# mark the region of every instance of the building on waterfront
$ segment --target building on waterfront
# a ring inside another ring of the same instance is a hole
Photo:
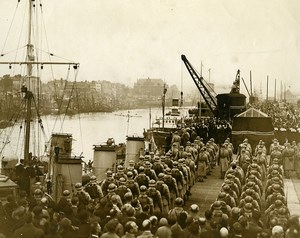
[[[155,99],[153,98],[161,97],[163,91],[164,85],[164,83],[162,79],[156,79],[146,78],[144,79],[138,79],[137,81],[134,85],[133,89],[135,93],[136,94],[143,97],[151,98]]]
[[[173,100],[169,100],[167,99],[178,98],[180,97],[180,93],[176,85],[172,85],[170,86],[166,84],[165,83],[162,79],[148,78],[142,78],[137,80],[138,81],[134,84],[133,91],[134,98],[136,101],[136,107],[142,107],[146,105],[149,106],[160,107],[161,105],[161,101],[163,93],[164,88],[165,86],[167,90],[166,97],[166,102],[170,104],[169,106],[171,106],[171,101]]]

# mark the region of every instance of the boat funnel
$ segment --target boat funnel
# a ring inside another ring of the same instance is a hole
[[[117,156],[116,151],[116,146],[113,139],[109,138],[106,143],[98,145],[94,145],[93,169],[93,172],[99,181],[103,180],[106,176],[106,171],[110,169],[111,169],[113,172],[116,165],[116,160]]]
[[[54,156],[58,156],[57,160],[58,159],[69,159],[71,158],[72,144],[72,134],[62,133],[53,133],[51,139],[51,149],[50,154],[52,154]]]
[[[126,151],[125,164],[125,168],[127,168],[130,160],[133,160],[138,163],[140,156],[144,154],[144,146],[145,148],[144,141],[144,137],[139,137],[129,136],[127,137],[126,146]]]
[[[172,106],[175,107],[179,107],[179,99],[175,98],[173,98],[172,101]]]
[[[72,143],[72,134],[66,134],[62,133],[56,134],[52,134],[51,142],[50,159],[51,162],[50,165],[52,172],[50,172],[52,179],[52,183],[53,191],[52,195],[53,199],[57,202],[60,198],[62,196],[62,192],[65,190],[73,191],[75,184],[79,182],[82,183],[82,162],[81,158],[77,159],[71,157]]]

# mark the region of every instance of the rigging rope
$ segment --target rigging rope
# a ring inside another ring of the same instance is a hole
[[[13,50],[2,53],[1,53],[0,57],[2,57],[14,52],[15,52],[21,49],[26,47],[26,45],[22,46]]]
[[[60,100],[58,107],[58,114],[56,118],[55,117],[55,122],[53,126],[52,133],[56,125],[58,117],[61,120],[60,114],[63,102],[63,100],[67,86],[68,81],[70,73],[70,64],[67,71],[67,74],[66,79],[64,87]]]
[[[72,87],[70,94],[70,95],[67,106],[65,112],[61,126],[60,131],[61,133],[62,131],[63,127],[62,129],[66,116],[66,115],[68,111],[72,97],[76,84],[76,81],[78,73],[77,67],[76,70],[74,66],[75,77]]]
[[[22,21],[20,34],[18,39],[17,48],[18,50],[20,43],[22,34],[24,26],[25,19],[26,13],[26,11],[24,11],[23,19]],[[15,56],[14,61],[16,61],[18,55],[18,51],[17,49]],[[15,70],[15,66],[14,64],[13,71],[13,75]],[[24,50],[24,52],[23,55],[25,52]]]
[[[48,39],[46,29],[44,18],[42,4],[41,2],[40,4],[39,7],[40,5],[41,15],[41,19],[43,27],[46,40],[46,45],[48,52],[50,52]],[[53,80],[54,78],[54,74],[52,65],[50,63],[50,67]],[[49,60],[51,63],[51,58],[49,54]]]
[[[59,56],[48,51],[47,51],[40,49],[39,48],[40,51],[46,53],[47,55],[61,59],[71,63],[75,63],[75,62],[69,59]]]
[[[25,134],[26,124],[23,129],[23,124],[25,124],[24,122],[28,123],[25,121],[27,120],[22,120],[20,127],[19,136],[20,139],[20,137],[22,129],[25,131],[23,132],[25,136]],[[24,100],[24,105],[22,109],[22,114],[23,114],[22,118],[26,118],[26,100]],[[25,138],[24,136],[21,144],[21,148],[23,148],[25,143]],[[18,140],[18,145],[16,147],[16,153],[17,155],[19,145],[19,138]],[[21,155],[22,151],[20,149],[20,155],[17,157],[22,158],[20,157],[24,155]]]
[[[3,47],[1,53],[1,57],[2,55],[7,42],[10,31],[11,31],[12,25],[14,21],[18,7],[19,7],[19,2],[18,0],[17,6],[16,6],[14,14],[12,20],[10,24],[9,29],[7,33]]]
[[[6,145],[10,143],[10,137],[11,137],[14,130],[19,117],[21,115],[22,111],[22,109],[20,110],[15,110],[15,113],[13,114],[8,122],[12,122],[13,121],[13,125],[9,127],[5,127],[7,128],[5,130],[1,130],[0,134],[1,138],[5,132],[9,132],[5,134],[5,140],[4,144],[1,149],[0,154],[1,156],[6,146]],[[21,108],[23,108],[23,104],[21,104]],[[13,118],[15,118],[14,122],[13,119]],[[17,114],[17,116],[14,115]],[[17,154],[16,151],[15,154]]]
[[[38,125],[40,128],[41,129],[44,140],[44,143],[48,143],[48,139],[44,128],[40,113],[37,107],[38,107],[38,105],[35,99],[35,98],[33,99],[35,110],[36,108],[37,114],[37,121]],[[41,155],[39,150],[40,146],[40,135],[38,135],[38,151],[37,155]],[[43,155],[45,155],[47,147],[45,147],[43,153]],[[37,131],[40,132],[40,130]]]
[[[76,96],[77,105],[78,111],[77,109],[78,114],[79,126],[80,132],[80,136],[81,142],[82,152],[84,151],[83,148],[83,138],[82,133],[81,118],[80,111],[79,100],[78,91],[76,86],[76,92],[75,90]]]

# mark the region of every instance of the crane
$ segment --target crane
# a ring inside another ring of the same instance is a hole
[[[217,103],[216,94],[206,81],[205,81],[203,77],[198,75],[198,74],[186,57],[185,55],[181,55],[181,58],[185,65],[188,71],[197,87],[199,91],[206,103],[209,108],[213,114],[213,115],[217,115],[218,111]]]

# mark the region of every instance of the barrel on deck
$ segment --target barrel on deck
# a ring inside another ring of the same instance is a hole
[[[128,135],[126,143],[126,153],[125,164],[125,168],[127,168],[130,160],[135,160],[133,161],[138,162],[140,155],[142,155],[144,151],[144,138],[142,137],[137,137],[131,136],[130,138]]]
[[[116,157],[117,157],[116,153],[116,149],[114,144],[110,145],[109,144],[106,144],[102,145],[94,145],[94,149],[93,166],[93,172],[99,181],[103,180],[106,176],[105,174],[108,169],[110,169],[113,171],[116,164]]]

